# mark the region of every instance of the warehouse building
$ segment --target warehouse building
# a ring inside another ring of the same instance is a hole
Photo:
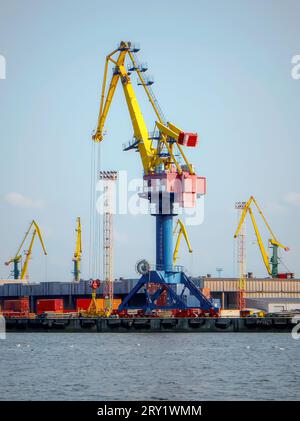
[[[299,311],[300,314],[300,299],[292,298],[250,298],[246,299],[246,308],[253,308],[265,311],[267,313],[276,313],[284,311],[290,311],[288,312]]]

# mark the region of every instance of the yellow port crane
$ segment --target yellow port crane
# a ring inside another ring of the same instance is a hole
[[[143,169],[143,186],[138,194],[141,198],[149,200],[151,215],[155,217],[156,229],[156,259],[155,270],[149,270],[149,276],[141,272],[142,276],[135,287],[128,294],[119,306],[118,311],[126,311],[132,307],[130,303],[139,289],[144,288],[148,291],[148,297],[143,311],[147,312],[164,308],[164,305],[158,304],[160,296],[166,289],[170,306],[175,302],[174,294],[182,307],[187,307],[178,294],[172,293],[168,285],[171,278],[170,273],[174,274],[173,281],[184,283],[191,293],[195,295],[201,308],[214,311],[211,304],[191,283],[183,271],[174,270],[173,259],[173,217],[178,214],[175,208],[195,208],[197,197],[206,193],[206,178],[196,174],[194,167],[188,160],[184,152],[184,147],[195,148],[198,144],[198,134],[193,132],[187,132],[180,129],[165,119],[151,87],[153,83],[151,79],[144,76],[147,66],[140,62],[136,54],[140,49],[132,43],[121,41],[118,47],[106,56],[97,126],[92,138],[95,143],[103,142],[105,125],[108,115],[118,84],[122,86],[133,130],[133,139],[123,147],[124,151],[135,150],[140,158]],[[132,73],[137,75],[138,85],[142,87],[155,115],[149,131],[132,84]],[[149,292],[147,285],[153,283],[157,287],[155,293]],[[112,64],[112,75],[109,82],[108,71]],[[92,150],[97,149],[100,157],[99,147]]]
[[[238,236],[247,214],[248,212],[250,215],[259,247],[263,261],[269,275],[275,278],[279,277],[283,278],[287,278],[293,275],[287,273],[283,274],[279,274],[278,271],[279,260],[278,255],[278,248],[281,248],[289,252],[289,248],[281,244],[277,239],[266,219],[262,211],[257,202],[253,196],[251,196],[243,209],[241,217],[238,226],[234,235],[234,239]],[[260,233],[257,224],[253,211],[251,207],[252,203],[254,204],[258,211],[271,236],[268,241],[270,248],[272,248],[272,255],[271,260],[265,247]]]
[[[77,226],[75,232],[76,230],[76,240],[74,256],[73,255],[74,269],[73,273],[74,275],[74,282],[79,282],[80,280],[80,269],[82,250],[81,227],[81,222],[80,217],[77,217]]]
[[[178,256],[178,252],[179,250],[182,237],[182,235],[184,236],[186,243],[188,247],[189,253],[191,253],[193,252],[189,239],[187,231],[184,224],[183,223],[180,219],[178,219],[175,226],[173,233],[175,235],[178,229],[178,233],[178,234],[174,250],[173,255],[173,263],[175,266]]]
[[[37,233],[44,253],[46,256],[47,254],[44,243],[40,229],[37,223],[33,220],[30,225],[19,247],[15,256],[5,263],[5,265],[9,265],[13,262],[13,269],[14,279],[18,279],[25,280],[27,275],[28,269],[29,261],[31,257],[33,245]],[[21,250],[25,242],[31,231],[32,231],[32,235],[29,246],[28,250],[25,251],[26,258],[20,274],[19,264],[21,263],[22,257]]]

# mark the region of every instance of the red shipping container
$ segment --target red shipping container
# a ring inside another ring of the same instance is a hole
[[[63,312],[64,307],[63,300],[64,299],[41,299],[36,301],[37,314],[40,314],[44,312]]]
[[[280,273],[276,276],[280,279],[293,279],[294,277],[294,273]]]
[[[91,298],[80,298],[76,300],[76,310],[86,310],[88,309],[91,302]]]
[[[19,313],[17,312],[28,313],[29,311],[29,299],[28,297],[24,297],[19,299],[13,300],[5,300],[4,302],[4,306],[3,310],[5,311],[9,311]]]

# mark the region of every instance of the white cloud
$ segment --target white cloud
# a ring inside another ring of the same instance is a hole
[[[268,202],[265,206],[263,211],[266,215],[270,214],[281,215],[286,214],[288,210],[286,206],[285,206],[280,203],[272,202]]]
[[[300,193],[296,192],[288,192],[284,197],[285,202],[291,205],[293,205],[300,206]]]
[[[41,208],[42,206],[42,201],[37,199],[37,200],[32,199],[21,194],[16,192],[9,192],[11,193],[7,193],[4,197],[4,200],[11,205],[18,207],[25,208]]]

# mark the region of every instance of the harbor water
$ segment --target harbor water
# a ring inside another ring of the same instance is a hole
[[[133,333],[129,334],[61,333],[8,333],[5,340],[0,340],[0,400],[201,400],[300,400],[300,340],[294,340],[290,334],[280,333],[215,333],[190,334],[186,333]]]

